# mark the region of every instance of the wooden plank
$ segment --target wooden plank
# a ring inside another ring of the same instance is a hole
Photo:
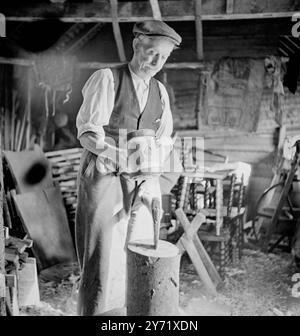
[[[180,221],[183,227],[185,232],[182,236],[177,244],[180,250],[185,249],[189,255],[199,275],[205,286],[212,294],[216,295],[216,288],[222,281],[215,267],[201,242],[197,234],[198,229],[205,220],[205,216],[200,213],[197,214],[191,223],[190,223],[183,210],[180,208],[175,211],[177,217]]]
[[[207,270],[203,262],[200,257],[196,248],[192,241],[182,236],[180,239],[180,244],[182,244],[184,248],[187,252],[198,274],[204,285],[213,296],[216,296],[217,294],[215,286],[212,280],[209,275]]]
[[[9,288],[10,295],[11,311],[13,316],[19,316],[19,311],[18,296],[17,281],[17,277],[15,273],[13,276],[15,279],[13,280],[14,286],[10,287]]]
[[[189,225],[187,229],[189,231],[187,231],[192,237],[196,235],[198,230],[205,221],[206,219],[205,215],[204,215],[201,213],[197,213],[195,217],[194,217],[192,221]]]
[[[22,193],[31,192],[53,186],[52,174],[51,173],[50,165],[48,161],[41,150],[37,146],[36,150],[30,151],[15,152],[11,151],[4,151],[4,156],[8,164],[9,169],[12,175],[16,187],[17,193]],[[46,166],[46,175],[39,183],[33,184],[28,184],[24,178],[26,174],[35,162],[43,162]]]
[[[190,223],[181,207],[175,211],[177,217],[182,225],[184,230],[186,234],[189,239],[192,239],[193,235],[192,234],[189,230]]]
[[[118,1],[116,0],[110,0],[111,10],[112,19],[113,31],[117,47],[119,58],[121,62],[126,62],[126,58],[124,46],[122,37],[119,24],[118,21]]]
[[[216,287],[223,282],[211,259],[205,249],[201,241],[197,235],[195,235],[193,239],[194,244],[198,253],[206,268],[208,272],[208,273],[213,281]]]
[[[150,0],[151,10],[152,8],[153,18],[156,20],[162,20],[162,17],[159,5],[158,0]]]
[[[19,307],[27,306],[38,305],[40,302],[40,295],[39,291],[38,282],[36,262],[35,258],[28,258],[25,263],[23,268],[19,271],[18,290]]]
[[[27,22],[46,19],[50,17],[58,19],[63,22],[112,22],[112,20],[109,3],[105,1],[90,3],[76,3],[66,2],[63,6],[59,4],[40,4],[36,3],[19,5],[17,9],[15,6],[2,4],[1,12],[5,15],[7,21],[23,21]],[[225,10],[224,1],[219,0],[214,2],[208,1],[203,1],[203,11],[202,20],[224,20],[247,19],[273,18],[276,17],[291,17],[295,12],[300,10],[300,4],[295,2],[281,1],[277,4],[277,1],[260,1],[255,13],[250,1],[239,1],[235,6],[235,12],[238,14],[226,14]],[[165,21],[195,21],[195,16],[193,6],[194,0],[180,0],[178,1],[161,1],[160,6],[161,14]],[[133,22],[153,19],[151,6],[148,1],[129,1],[125,2],[121,1],[119,5],[118,12],[118,22]]]
[[[194,218],[192,222],[193,223],[190,223],[184,212],[182,208],[180,208],[175,211],[177,217],[180,221],[188,238],[192,239],[194,235],[200,227],[205,220],[205,216],[201,213],[198,213]]]
[[[197,58],[198,60],[202,60],[204,56],[203,53],[203,36],[202,17],[201,19],[202,13],[202,0],[195,0],[195,15],[196,35],[196,42]]]
[[[215,267],[206,251],[204,247],[199,239],[197,232],[202,223],[205,221],[205,217],[202,213],[198,213],[194,218],[191,224],[181,208],[180,208],[175,211],[177,217],[183,225],[187,239],[191,239],[198,253],[210,276],[214,282],[215,286],[222,282],[222,281]]]
[[[33,193],[27,193],[13,196],[17,211],[19,215],[25,230],[34,242],[33,251],[41,269],[48,267],[60,262],[75,261],[76,257],[68,222],[66,212],[59,187],[51,187],[43,190],[39,190]]]

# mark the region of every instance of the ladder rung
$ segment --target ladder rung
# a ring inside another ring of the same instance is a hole
[[[258,212],[260,213],[257,213],[257,217],[261,217],[270,218],[270,219],[274,216],[271,214],[262,212]],[[279,219],[279,221],[292,221],[294,220],[286,217],[280,216]]]
[[[256,216],[268,218],[272,218],[272,214],[271,214],[264,212],[260,212],[256,214],[258,215]]]

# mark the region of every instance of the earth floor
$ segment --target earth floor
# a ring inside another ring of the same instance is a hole
[[[266,254],[256,250],[244,249],[242,259],[238,264],[229,266],[226,270],[226,276],[222,288],[218,290],[218,297],[212,298],[206,293],[201,281],[188,257],[184,255],[181,260],[180,275],[180,314],[188,316],[300,316],[300,292],[297,298],[292,295],[292,288],[295,284],[292,280],[292,276],[296,273],[291,254],[286,253]],[[76,301],[77,297],[76,282],[79,276],[78,264],[74,263],[55,266],[41,272],[39,276],[40,304],[21,308],[21,316],[35,316],[39,315],[48,316],[76,316]]]

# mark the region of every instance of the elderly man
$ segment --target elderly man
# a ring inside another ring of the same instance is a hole
[[[157,148],[170,138],[173,131],[173,126],[168,94],[163,84],[152,77],[160,71],[173,50],[181,43],[181,37],[170,27],[162,21],[151,20],[135,24],[133,31],[134,35],[133,46],[134,54],[130,63],[116,68],[99,70],[94,73],[86,83],[82,91],[84,99],[76,120],[79,140],[84,149],[78,180],[78,203],[76,217],[76,244],[81,273],[78,303],[78,315],[93,315],[102,313],[125,305],[126,281],[126,242],[128,222],[136,183],[125,178],[122,173],[127,173],[127,151],[121,148],[121,141],[119,141],[119,129],[130,132],[142,129],[153,130]],[[144,193],[153,196],[161,195],[161,187],[169,189],[163,192],[168,192],[174,182],[166,177],[145,183]],[[139,207],[136,216],[137,222],[145,222],[145,209]],[[143,224],[139,238],[145,238]]]

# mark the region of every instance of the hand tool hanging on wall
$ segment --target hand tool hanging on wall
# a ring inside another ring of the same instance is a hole
[[[38,85],[44,90],[45,112],[44,119],[40,129],[40,143],[41,147],[44,147],[47,134],[47,130],[49,118],[55,116],[56,108],[56,94],[59,90],[66,94],[63,104],[67,102],[70,98],[70,95],[72,91],[72,84],[75,72],[75,66],[76,58],[69,56],[68,57],[59,55],[56,53],[39,53],[35,58],[34,72],[35,72]],[[53,136],[51,136],[51,145],[53,145]]]

